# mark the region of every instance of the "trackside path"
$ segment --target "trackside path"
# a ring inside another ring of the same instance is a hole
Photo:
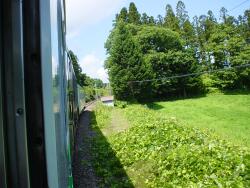
[[[74,187],[77,188],[96,188],[98,184],[98,179],[95,175],[94,170],[91,164],[91,145],[90,138],[94,136],[94,132],[91,129],[91,124],[90,126],[91,118],[91,112],[95,106],[95,102],[85,109],[85,111],[81,114],[80,119],[79,126],[76,134],[75,145],[75,151],[73,163],[73,167]]]

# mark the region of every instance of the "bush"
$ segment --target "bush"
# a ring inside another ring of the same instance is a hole
[[[122,101],[116,100],[114,105],[119,108],[126,108],[128,103],[126,101]]]
[[[127,107],[125,110],[127,117],[134,126],[127,131],[115,135],[110,138],[110,143],[115,151],[122,164],[127,171],[137,172],[140,171],[139,175],[131,176],[132,180],[136,181],[137,176],[142,176],[147,187],[211,187],[244,187],[250,184],[249,174],[250,166],[250,155],[247,149],[233,145],[217,137],[211,132],[203,132],[199,130],[181,125],[175,118],[170,118],[162,117],[154,111],[138,106]],[[144,168],[137,165],[143,163]]]

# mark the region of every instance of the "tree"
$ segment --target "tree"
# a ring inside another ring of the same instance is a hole
[[[131,2],[129,6],[128,21],[129,23],[140,24],[140,15],[136,7],[135,3]]]
[[[143,13],[141,17],[141,23],[144,24],[148,24],[149,22],[149,16],[145,13]]]
[[[77,56],[73,53],[74,52],[70,50],[68,53],[69,56],[73,65],[74,71],[76,75],[76,77],[80,78],[79,77],[82,72],[82,68],[79,66],[78,62],[78,60]]]
[[[223,6],[220,10],[220,18],[223,23],[226,23],[227,21],[228,14],[226,13],[228,12],[226,8],[224,7]]]
[[[79,64],[78,61],[79,61],[77,57],[73,52],[73,51],[70,50],[68,53],[69,56],[72,63],[73,67],[77,80],[78,84],[82,86],[83,86],[87,85],[86,81],[87,77],[86,74],[82,73],[82,69]]]
[[[228,10],[226,8],[222,7],[220,10],[220,18],[223,24],[229,25],[233,26],[231,25],[235,24],[236,21],[234,17],[233,16],[229,16],[228,14]]]
[[[141,17],[141,24],[148,25],[155,25],[156,23],[156,22],[153,16],[149,16],[145,13],[143,13]]]
[[[183,35],[182,33],[183,38],[185,41],[185,45],[186,47],[190,47],[195,48],[195,32],[193,27],[189,20],[186,20],[183,25]]]
[[[180,50],[182,49],[182,45],[179,34],[166,28],[154,26],[142,26],[136,36],[136,40],[143,54],[149,53],[153,51],[158,52],[166,52],[171,49]]]
[[[159,97],[163,98],[171,96],[189,96],[198,94],[204,90],[201,76],[174,77],[178,75],[193,73],[204,70],[223,69],[230,71],[221,71],[211,76],[212,82],[210,86],[222,89],[235,89],[250,88],[250,69],[226,69],[226,68],[250,63],[250,57],[250,10],[246,10],[243,16],[239,16],[237,20],[232,16],[228,15],[228,11],[223,7],[220,11],[221,22],[219,23],[210,9],[206,15],[195,16],[191,24],[184,2],[178,1],[176,8],[176,15],[169,3],[166,7],[166,12],[164,18],[160,15],[155,18],[144,13],[140,16],[134,3],[130,4],[128,13],[126,8],[122,9],[119,15],[117,15],[116,23],[105,44],[108,56],[104,66],[107,68],[114,94],[117,99],[129,99],[134,98],[140,101]],[[169,80],[163,78],[175,76]]]
[[[248,44],[250,44],[250,9],[249,9],[244,12],[243,30],[244,32],[243,31],[243,35]]]
[[[185,78],[171,81],[170,85],[164,82],[164,86],[159,86],[159,83],[155,82],[142,82],[145,80],[157,79],[163,77],[176,75],[196,71],[195,65],[198,66],[194,58],[194,53],[183,49],[182,45],[182,41],[178,33],[162,27],[146,25],[137,26],[120,22],[113,31],[112,38],[107,40],[113,42],[108,50],[109,57],[105,63],[105,67],[107,68],[114,94],[117,99],[123,99],[134,98],[141,101],[141,100],[150,99],[158,96],[165,97],[172,95],[186,96],[187,94],[198,93],[198,87],[200,87],[200,79]],[[139,81],[143,81],[135,83],[130,81]]]
[[[176,16],[178,20],[179,24],[179,26],[182,30],[183,29],[184,23],[189,19],[188,14],[185,8],[185,4],[181,1],[178,1],[176,8]]]
[[[103,88],[104,86],[104,84],[102,80],[100,79],[93,79],[94,81],[94,86],[97,88]]]
[[[194,44],[193,44],[196,54],[196,56],[198,60],[198,62],[206,65],[206,54],[205,47],[206,43],[205,32],[205,22],[207,18],[206,15],[202,15],[198,17],[196,15],[193,19],[193,25],[192,23],[194,30],[195,36],[194,40]]]
[[[217,24],[216,19],[214,16],[213,12],[210,9],[208,12],[208,16],[206,17],[205,24],[205,40],[208,41],[211,35],[214,31],[215,28]]]
[[[156,23],[156,22],[153,16],[150,16],[149,19],[149,25],[155,25]]]
[[[168,4],[166,7],[166,14],[164,20],[164,26],[174,31],[175,31],[179,32],[180,30],[178,20],[175,15],[171,6],[171,5]]]
[[[120,21],[127,22],[128,22],[128,12],[126,7],[123,7],[120,12],[120,14],[117,14],[116,17],[116,22]]]
[[[157,19],[156,21],[157,25],[162,26],[164,22],[164,20],[162,16],[160,14],[159,16],[158,14]]]
[[[109,45],[109,49],[107,49],[109,56],[105,63],[105,67],[108,71],[109,76],[111,83],[111,87],[113,88],[113,92],[117,99],[127,99],[132,97],[132,93],[131,89],[129,85],[129,81],[134,80],[140,75],[141,55],[137,46],[133,39],[132,35],[128,26],[124,22],[120,22],[114,30],[113,29],[113,34],[109,36],[113,38],[107,40],[113,42]]]

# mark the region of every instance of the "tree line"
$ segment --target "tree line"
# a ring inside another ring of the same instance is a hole
[[[74,54],[74,52],[70,50],[68,53],[70,59],[72,63],[75,74],[78,84],[82,87],[79,92],[83,92],[85,97],[86,102],[88,102],[94,100],[98,97],[105,96],[109,95],[109,90],[108,85],[101,80],[102,79],[92,78],[90,77],[85,74],[82,69],[79,63],[78,57]]]
[[[250,57],[250,9],[246,10],[243,15],[241,15],[236,18],[230,15],[228,11],[223,7],[220,11],[220,19],[216,18],[210,9],[206,15],[196,16],[191,20],[189,16],[184,3],[180,0],[176,6],[175,12],[170,4],[166,5],[165,16],[158,15],[157,18],[150,16],[145,13],[140,14],[137,9],[136,5],[132,2],[127,10],[126,6],[117,14],[113,24],[113,28],[105,44],[108,57],[105,62],[105,67],[108,71],[109,77],[114,94],[117,99],[124,100],[132,99],[145,100],[156,98],[164,98],[176,96],[186,97],[206,92],[211,88],[217,88],[222,90],[243,89],[250,89],[250,68],[245,68],[232,69],[233,67],[249,63]],[[216,70],[218,69],[225,69],[225,71],[220,71],[212,74],[164,79],[178,75],[182,75],[206,71]]]

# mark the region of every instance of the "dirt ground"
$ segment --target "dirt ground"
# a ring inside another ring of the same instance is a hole
[[[75,144],[75,150],[73,162],[73,167],[74,187],[77,188],[97,188],[98,183],[98,179],[95,175],[93,167],[91,165],[91,155],[90,151],[91,145],[90,138],[94,136],[94,132],[91,129],[90,120],[91,122],[90,116],[95,104],[91,104],[93,105],[88,106],[82,114],[81,113],[79,125],[76,135]]]
[[[73,166],[74,188],[97,188],[98,186],[99,178],[95,174],[93,166],[92,168],[91,151],[91,138],[95,137],[95,132],[91,128],[91,111],[95,108],[95,103],[91,104],[93,105],[88,106],[82,114],[81,113],[80,119],[79,126],[77,130],[75,142],[75,150],[73,162]],[[107,137],[113,134],[116,134],[129,128],[129,124],[126,119],[123,115],[121,109],[113,109],[111,112],[111,119],[110,124],[101,130],[102,134]]]

